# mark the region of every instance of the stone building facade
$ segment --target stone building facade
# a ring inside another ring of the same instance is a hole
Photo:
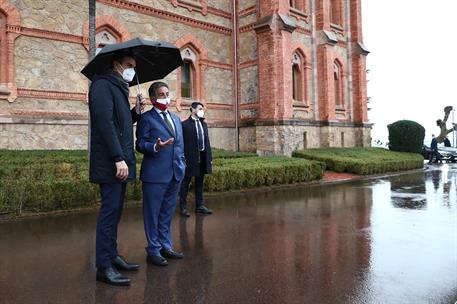
[[[96,38],[99,49],[107,44],[125,41],[135,37],[172,42],[181,49],[185,65],[166,77],[171,89],[173,110],[183,118],[187,117],[190,103],[195,100],[205,103],[211,139],[214,146],[233,150],[254,151],[261,155],[280,154],[290,155],[294,149],[318,147],[369,146],[371,126],[368,122],[366,90],[366,56],[368,52],[363,44],[360,0],[97,0]],[[85,149],[87,145],[87,91],[89,83],[80,72],[88,60],[88,1],[42,0],[0,0],[0,149]],[[147,93],[147,85],[142,85],[142,92]]]

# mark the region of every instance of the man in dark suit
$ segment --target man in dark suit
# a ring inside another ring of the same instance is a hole
[[[431,147],[431,151],[429,157],[429,164],[431,164],[436,156],[436,161],[434,162],[438,162],[438,161],[442,162],[442,158],[440,153],[438,151],[438,142],[436,137],[434,136],[436,135],[432,135],[432,139],[430,149]]]
[[[189,187],[192,177],[196,177],[194,185],[195,191],[195,199],[196,205],[195,212],[202,214],[212,214],[212,210],[204,206],[203,193],[204,174],[212,174],[212,156],[207,124],[204,121],[204,115],[203,104],[198,102],[192,102],[190,109],[191,115],[187,120],[182,123],[184,139],[184,147],[187,167],[184,179],[181,185],[180,194],[180,215],[187,217],[191,216],[186,207]]]
[[[154,108],[142,116],[137,128],[136,150],[144,155],[140,176],[143,192],[143,211],[145,231],[148,245],[146,249],[148,263],[161,266],[169,265],[166,259],[183,259],[183,254],[173,250],[170,227],[181,182],[184,176],[185,168],[184,147],[181,122],[178,116],[167,109],[170,102],[168,85],[162,82],[155,82],[149,89],[149,94]]]
[[[91,136],[90,147],[90,181],[100,185],[101,197],[101,202],[96,231],[96,254],[97,280],[113,285],[130,285],[130,279],[121,275],[117,270],[138,270],[139,265],[126,262],[117,252],[117,231],[122,212],[127,181],[135,180],[135,171],[136,161],[133,146],[133,123],[139,120],[141,109],[145,101],[140,96],[135,108],[130,111],[129,96],[129,82],[134,78],[136,61],[131,53],[117,53],[114,58],[110,69],[101,75],[95,76],[89,90],[90,132]]]

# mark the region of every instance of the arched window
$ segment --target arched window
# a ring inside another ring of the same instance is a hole
[[[303,82],[302,78],[302,66],[301,57],[296,53],[293,55],[292,76],[292,77],[293,99],[299,101],[303,100],[302,83]]]
[[[342,5],[341,0],[330,0],[330,9],[329,7],[330,15],[330,22],[333,24],[342,26]]]
[[[334,90],[335,106],[338,110],[344,108],[343,79],[342,75],[343,76],[341,64],[337,61],[335,61],[333,65]]]
[[[96,55],[104,46],[117,43],[119,42],[119,37],[106,28],[100,28],[102,29],[97,29],[96,38],[95,36],[96,44]]]
[[[196,53],[191,47],[187,46],[182,49],[181,53],[184,63],[181,67],[180,75],[181,95],[182,98],[191,99],[198,99],[196,83],[197,83],[196,74],[196,66],[198,63],[198,58]]]
[[[298,50],[293,54],[292,61],[292,94],[293,100],[297,101],[306,102],[307,100],[307,88],[306,65],[305,58]]]

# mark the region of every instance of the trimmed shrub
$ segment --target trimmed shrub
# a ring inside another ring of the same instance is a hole
[[[408,120],[401,120],[388,125],[389,137],[389,149],[393,151],[405,152],[416,153],[421,153],[423,145],[425,134],[425,128],[421,125],[416,122]]]
[[[384,173],[388,172],[410,170],[423,167],[423,158],[420,154],[410,153],[395,152],[380,148],[326,148],[322,149],[306,149],[293,152],[293,157],[302,158],[320,161],[325,162],[327,170],[343,173],[344,172],[365,175]]]
[[[325,165],[319,162],[296,159],[284,157],[258,157],[256,158],[248,158],[215,160],[213,163],[213,174],[205,178],[205,190],[210,192],[235,190],[239,189],[273,185],[288,184],[310,181],[322,178],[324,173]]]
[[[88,182],[88,160],[87,151],[10,151],[0,150],[0,213],[18,213],[22,211],[38,212],[70,209],[95,206],[99,198],[99,186]],[[321,178],[325,165],[321,163],[299,159],[280,157],[261,158],[252,153],[239,153],[221,150],[216,150],[213,165],[214,174],[206,178],[206,191],[225,191],[246,188],[308,181]],[[127,187],[126,200],[140,200],[142,196],[141,182],[137,180]],[[137,171],[139,172],[142,156],[137,154]]]
[[[213,159],[219,159],[238,158],[257,157],[259,156],[255,153],[237,152],[226,150],[214,148],[212,148],[212,151]]]

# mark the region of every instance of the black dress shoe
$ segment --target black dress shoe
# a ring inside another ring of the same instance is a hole
[[[184,217],[190,217],[190,214],[188,210],[186,209],[188,208],[181,208],[180,211],[180,215]]]
[[[133,263],[128,263],[122,256],[118,256],[112,260],[112,264],[119,270],[133,271],[137,271],[139,269],[140,265]]]
[[[130,285],[130,279],[121,275],[114,267],[110,267],[106,268],[101,268],[97,270],[96,278],[97,280],[111,285],[120,286],[126,286]]]
[[[159,266],[167,266],[168,264],[167,260],[162,256],[160,255],[148,255],[147,258],[147,263],[152,264]]]
[[[198,207],[195,210],[196,213],[204,214],[209,215],[213,213],[212,210],[203,205]]]
[[[184,257],[183,253],[173,251],[172,249],[166,250],[162,249],[160,252],[162,256],[163,256],[170,259],[183,259]]]

